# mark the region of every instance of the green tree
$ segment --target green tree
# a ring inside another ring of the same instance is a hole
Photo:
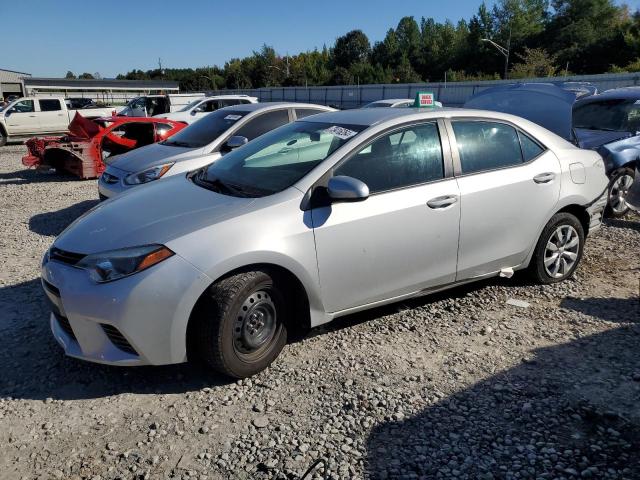
[[[512,78],[552,77],[557,73],[558,68],[555,64],[555,55],[550,55],[543,49],[535,48],[531,49],[524,47],[524,54],[516,54],[521,61],[513,65],[510,74],[511,79]]]
[[[75,74],[72,72],[68,70],[65,76],[66,79],[75,79],[77,78]]]
[[[88,73],[84,72],[86,73],[82,73],[78,78],[83,79],[94,79],[94,76],[92,74]]]
[[[352,64],[367,61],[371,52],[370,44],[366,35],[360,30],[353,30],[338,38],[332,51],[334,64],[338,67],[349,68]]]

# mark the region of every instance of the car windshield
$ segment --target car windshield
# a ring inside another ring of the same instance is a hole
[[[184,107],[181,109],[177,111],[181,112],[186,112],[197,106],[197,105],[204,100],[200,99],[198,100],[196,100],[188,104]]]
[[[162,143],[163,145],[193,148],[201,148],[211,143],[219,137],[230,128],[239,120],[251,112],[247,111],[242,111],[221,109],[211,113],[172,136]]]
[[[367,127],[362,125],[343,125],[331,123],[297,121],[267,133],[241,148],[226,155],[201,171],[193,177],[194,182],[203,187],[222,193],[243,196],[259,197],[279,192],[289,187],[298,181],[341,146]]]
[[[612,99],[589,103],[575,108],[573,112],[573,127],[594,130],[633,132],[640,131],[640,100],[628,99]]]

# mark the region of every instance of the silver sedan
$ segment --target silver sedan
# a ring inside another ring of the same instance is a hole
[[[69,356],[117,365],[170,364],[200,357],[216,370],[232,377],[251,376],[273,362],[286,344],[288,331],[324,324],[343,315],[481,279],[526,270],[539,283],[554,283],[570,277],[579,265],[587,235],[599,227],[606,200],[607,181],[601,156],[592,151],[582,150],[537,125],[509,114],[461,109],[420,110],[383,108],[318,114],[280,127],[197,171],[173,177],[104,202],[70,226],[55,241],[43,260],[42,280],[53,311],[50,322],[54,336]]]

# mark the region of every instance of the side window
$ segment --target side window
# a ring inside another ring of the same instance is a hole
[[[272,111],[262,114],[257,117],[252,119],[238,130],[234,135],[246,137],[250,141],[265,133],[285,124],[289,123],[289,119],[288,110],[283,110]]]
[[[522,149],[522,153],[524,158],[524,161],[527,162],[541,154],[545,150],[540,145],[522,132],[518,132]]]
[[[479,121],[456,121],[452,123],[460,156],[462,173],[466,174],[517,165],[522,163],[522,153],[517,131],[512,127],[503,123]]]
[[[295,110],[297,119],[301,119],[309,116],[314,115],[325,112],[324,110],[313,109],[307,108],[299,108],[301,109],[296,108]]]
[[[235,99],[225,99],[220,102],[223,107],[238,105],[240,103],[242,103],[239,100]]]
[[[47,111],[57,111],[61,110],[61,108],[59,100],[55,99],[41,99],[40,101],[39,99],[40,110],[44,112]]]
[[[428,123],[409,127],[380,137],[371,144],[362,149],[334,171],[334,175],[346,175],[359,179],[368,185],[371,193],[381,192],[442,179],[444,175],[442,148],[437,125],[436,123]]]
[[[173,129],[173,126],[169,124],[163,123],[157,123],[155,124],[156,128],[156,134],[161,137],[165,135],[171,130]]]
[[[208,112],[212,112],[222,107],[221,102],[214,100],[212,101],[208,101],[204,106],[204,110],[202,111]]]
[[[25,113],[34,112],[34,101],[32,100],[23,100],[13,105],[12,109],[20,113]]]

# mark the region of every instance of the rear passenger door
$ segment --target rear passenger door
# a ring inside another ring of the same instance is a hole
[[[69,118],[67,112],[63,110],[61,103],[59,99],[39,99],[38,101],[40,109],[39,118],[41,131],[46,132],[61,132],[67,130],[69,122]]]
[[[487,120],[462,119],[451,121],[449,125],[454,156],[454,167],[461,195],[461,218],[457,281],[498,272],[502,269],[522,264],[535,244],[541,230],[551,214],[559,198],[561,173],[559,161],[554,154],[533,138],[510,124]]]

